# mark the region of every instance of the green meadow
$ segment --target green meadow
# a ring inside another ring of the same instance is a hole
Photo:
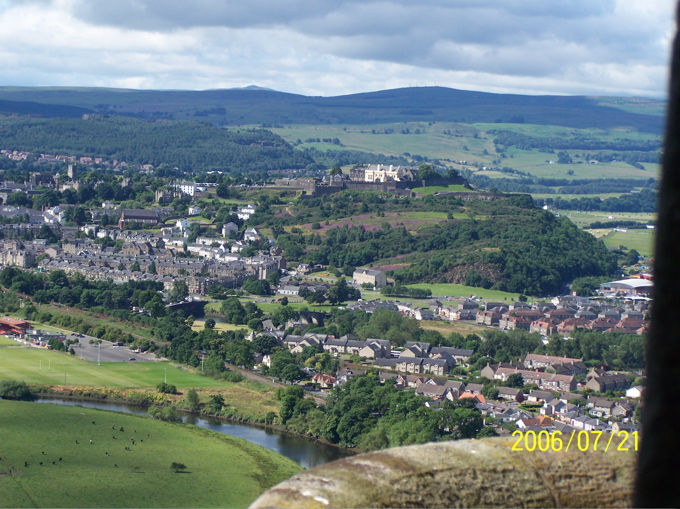
[[[266,489],[301,471],[301,467],[291,460],[247,441],[194,426],[168,423],[145,417],[77,407],[0,400],[0,506],[8,508],[41,507],[66,508],[137,507],[246,507]],[[185,464],[185,472],[174,473],[171,467],[172,462]]]

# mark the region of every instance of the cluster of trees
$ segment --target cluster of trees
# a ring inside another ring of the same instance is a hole
[[[261,319],[263,313],[256,304],[252,302],[247,302],[244,306],[237,297],[230,297],[222,302],[220,309],[222,315],[226,323],[237,324],[235,325],[248,324],[253,330],[262,330]]]
[[[311,304],[328,302],[333,305],[350,300],[357,300],[361,298],[361,293],[359,290],[349,286],[344,278],[340,277],[327,291],[321,289],[312,291],[306,286],[298,294]]]
[[[164,313],[164,304],[160,293],[163,283],[147,281],[132,281],[122,284],[116,284],[111,281],[99,281],[87,280],[82,274],[75,274],[70,277],[62,270],[51,271],[49,274],[24,271],[11,267],[0,270],[0,285],[12,291],[32,296],[37,305],[52,302],[86,309],[99,308],[107,310],[128,310],[135,306],[149,309],[158,316]]]
[[[625,194],[618,197],[610,197],[603,200],[598,197],[588,198],[590,197],[577,198],[569,200],[558,197],[554,198],[547,198],[543,201],[537,200],[536,204],[540,207],[543,203],[560,210],[598,211],[615,212],[655,212],[657,209],[658,192],[648,189],[643,189],[637,193]]]
[[[29,401],[33,401],[37,399],[37,395],[22,381],[5,380],[5,381],[0,382],[0,398],[10,400]]]
[[[435,441],[479,437],[483,427],[483,418],[471,403],[463,401],[454,403],[447,402],[444,408],[436,411],[422,405],[425,399],[411,392],[398,389],[392,384],[381,385],[375,372],[353,378],[345,384],[332,390],[325,407],[319,407],[310,399],[304,398],[304,390],[298,387],[288,388],[280,394],[281,406],[280,416],[283,423],[289,428],[345,446],[370,450]]]
[[[626,152],[632,151],[649,152],[654,152],[657,158],[654,162],[658,162],[658,152],[661,147],[661,139],[652,140],[626,139],[605,140],[581,136],[571,137],[537,137],[506,130],[490,130],[486,133],[494,136],[494,145],[508,147],[514,146],[522,150],[538,149],[543,151],[562,150],[602,150]]]
[[[654,179],[577,179],[573,180],[525,177],[519,178],[492,178],[485,175],[478,175],[469,171],[463,170],[463,174],[473,186],[480,189],[496,189],[503,192],[514,193],[545,194],[591,194],[614,193],[630,193],[638,188],[655,189],[658,182]]]

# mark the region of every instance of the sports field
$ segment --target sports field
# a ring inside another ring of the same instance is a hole
[[[175,385],[179,388],[188,387],[215,387],[230,385],[196,373],[176,368],[174,364],[165,362],[125,363],[93,363],[62,353],[41,348],[18,346],[8,346],[1,349],[0,357],[0,380],[19,380],[31,384],[58,385],[83,385],[140,388],[154,387],[159,383],[164,381],[167,371],[167,383]]]
[[[301,471],[301,467],[291,460],[244,440],[193,426],[167,423],[149,418],[86,408],[0,400],[0,505],[7,508],[40,507],[68,508],[101,507],[245,507],[267,488]],[[185,464],[186,472],[174,473],[170,466],[173,462]]]

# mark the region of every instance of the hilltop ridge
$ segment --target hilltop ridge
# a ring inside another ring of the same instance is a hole
[[[66,111],[65,106],[80,108],[94,112],[153,118],[204,120],[223,125],[284,124],[365,124],[385,122],[439,121],[469,123],[486,122],[552,125],[576,128],[589,127],[605,128],[627,126],[646,132],[660,133],[662,129],[664,102],[655,99],[572,96],[536,96],[469,91],[440,87],[411,87],[331,97],[311,97],[266,89],[252,85],[244,88],[199,91],[48,87],[0,87],[0,112],[33,114],[46,117],[63,116],[78,116],[78,110]],[[60,106],[62,114],[57,116],[54,109]],[[21,102],[38,104],[29,105],[16,104]]]

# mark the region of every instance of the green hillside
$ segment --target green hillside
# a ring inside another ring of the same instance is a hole
[[[299,465],[279,455],[244,440],[192,426],[162,422],[149,418],[83,408],[1,400],[0,405],[0,505],[7,508],[38,507],[245,507],[266,489],[300,471]],[[187,471],[175,474],[170,467],[173,462],[185,464]]]

